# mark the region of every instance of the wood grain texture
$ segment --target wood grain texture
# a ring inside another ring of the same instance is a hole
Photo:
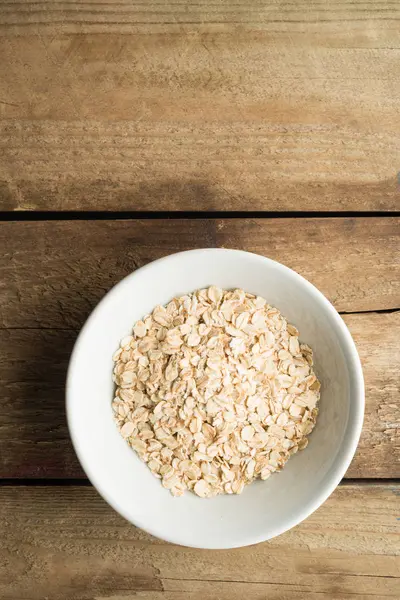
[[[109,508],[92,488],[74,488],[0,487],[0,526],[2,533],[2,544],[0,550],[0,594],[3,600],[41,600],[45,597],[55,600],[117,600],[138,598],[144,600],[241,600],[245,597],[251,600],[290,600],[371,598],[398,598],[400,566],[399,549],[399,485],[361,485],[341,485],[320,509],[299,526],[269,542],[246,548],[224,551],[205,551],[175,546],[156,539],[130,525]]]
[[[67,430],[64,407],[64,390],[67,364],[78,331],[59,329],[22,329],[2,330],[0,340],[0,478],[83,478],[84,476],[73,451]],[[366,388],[366,410],[363,430],[358,449],[346,476],[353,478],[389,478],[400,477],[400,409],[398,400],[400,391],[399,380],[400,358],[398,346],[398,333],[400,325],[400,312],[389,314],[346,315],[345,320],[356,342],[363,365]]]
[[[68,477],[84,477],[70,444],[64,418],[64,386],[67,363],[77,332],[96,303],[119,279],[149,261],[172,252],[193,247],[235,246],[275,258],[294,268],[313,282],[343,311],[375,310],[400,307],[399,290],[399,218],[374,218],[370,219],[299,219],[90,221],[9,222],[0,224],[0,321],[2,329],[0,340],[0,429],[0,477]],[[348,472],[348,477],[395,477],[400,475],[399,407],[398,402],[400,357],[398,347],[399,311],[388,314],[370,313],[344,316],[358,346],[365,372],[367,399],[365,424],[358,452]]]
[[[109,0],[101,3],[89,0],[26,2],[11,0],[0,3],[0,209],[209,210],[396,210],[400,205],[398,180],[400,145],[396,131],[400,110],[400,78],[399,3],[386,0],[324,0],[223,2],[134,2]]]
[[[24,327],[79,328],[94,306],[115,283],[135,269],[153,260],[174,252],[194,247],[222,247],[243,249],[261,254],[286,264],[314,283],[333,303],[337,310],[344,312],[372,311],[400,308],[400,218],[300,219],[227,219],[223,220],[185,219],[90,221],[8,222],[0,224],[0,323],[2,327]]]

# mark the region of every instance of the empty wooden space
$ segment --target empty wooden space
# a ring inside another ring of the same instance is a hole
[[[400,108],[400,6],[396,1],[320,0],[235,2],[202,0],[194,2],[66,1],[9,1],[0,3],[0,210],[223,210],[396,210],[400,201],[397,175],[400,167],[393,158],[400,155],[398,132]]]

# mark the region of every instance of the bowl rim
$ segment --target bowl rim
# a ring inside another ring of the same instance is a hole
[[[361,363],[355,343],[345,323],[330,301],[310,282],[297,272],[277,261],[258,254],[237,249],[217,248],[198,248],[170,254],[150,262],[131,273],[118,282],[101,298],[84,323],[75,341],[68,365],[66,381],[66,413],[68,429],[76,455],[86,475],[93,486],[107,503],[130,523],[156,537],[171,543],[188,547],[207,549],[225,549],[243,547],[269,540],[291,529],[306,519],[321,506],[334,491],[344,476],[355,454],[363,426],[365,403],[364,379]],[[110,496],[108,491],[89,466],[72,422],[72,383],[79,350],[89,327],[97,318],[97,314],[105,303],[112,301],[113,297],[134,280],[138,273],[158,267],[163,263],[178,260],[181,255],[225,253],[244,255],[250,260],[268,263],[291,277],[310,292],[330,313],[341,334],[347,359],[351,361],[349,367],[354,393],[351,398],[353,418],[347,423],[340,450],[333,464],[325,476],[321,489],[307,504],[306,508],[302,508],[293,516],[287,518],[270,530],[240,542],[222,544],[218,542],[206,546],[190,543],[179,534],[167,535],[140,519],[134,518]]]

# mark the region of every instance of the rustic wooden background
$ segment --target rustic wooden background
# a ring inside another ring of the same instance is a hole
[[[138,0],[4,0],[0,3],[1,153],[2,198],[4,209],[151,210],[398,210],[397,158],[400,153],[399,133],[400,107],[400,4],[395,0]]]
[[[400,597],[400,177],[400,2],[380,0],[198,0],[194,1],[66,0],[1,0],[0,13],[0,600],[243,600],[375,599]],[[156,258],[190,247],[238,247],[277,259],[312,281],[337,306],[355,339],[363,365],[366,385],[366,416],[358,451],[341,485],[318,511],[292,531],[259,546],[229,551],[201,551],[166,544],[134,528],[112,511],[89,485],[74,455],[65,423],[64,386],[67,363],[77,332],[99,299],[123,276]]]

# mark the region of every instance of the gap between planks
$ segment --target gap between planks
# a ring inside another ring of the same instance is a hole
[[[326,219],[343,218],[366,218],[389,217],[400,217],[400,211],[281,211],[225,211],[221,210],[209,211],[182,211],[178,210],[146,211],[68,211],[46,211],[18,210],[11,211],[0,211],[0,222],[43,221],[86,221],[90,220],[97,221],[108,220],[112,221],[125,220],[137,220],[188,219],[238,219],[242,218],[251,219],[314,219],[322,218]]]

